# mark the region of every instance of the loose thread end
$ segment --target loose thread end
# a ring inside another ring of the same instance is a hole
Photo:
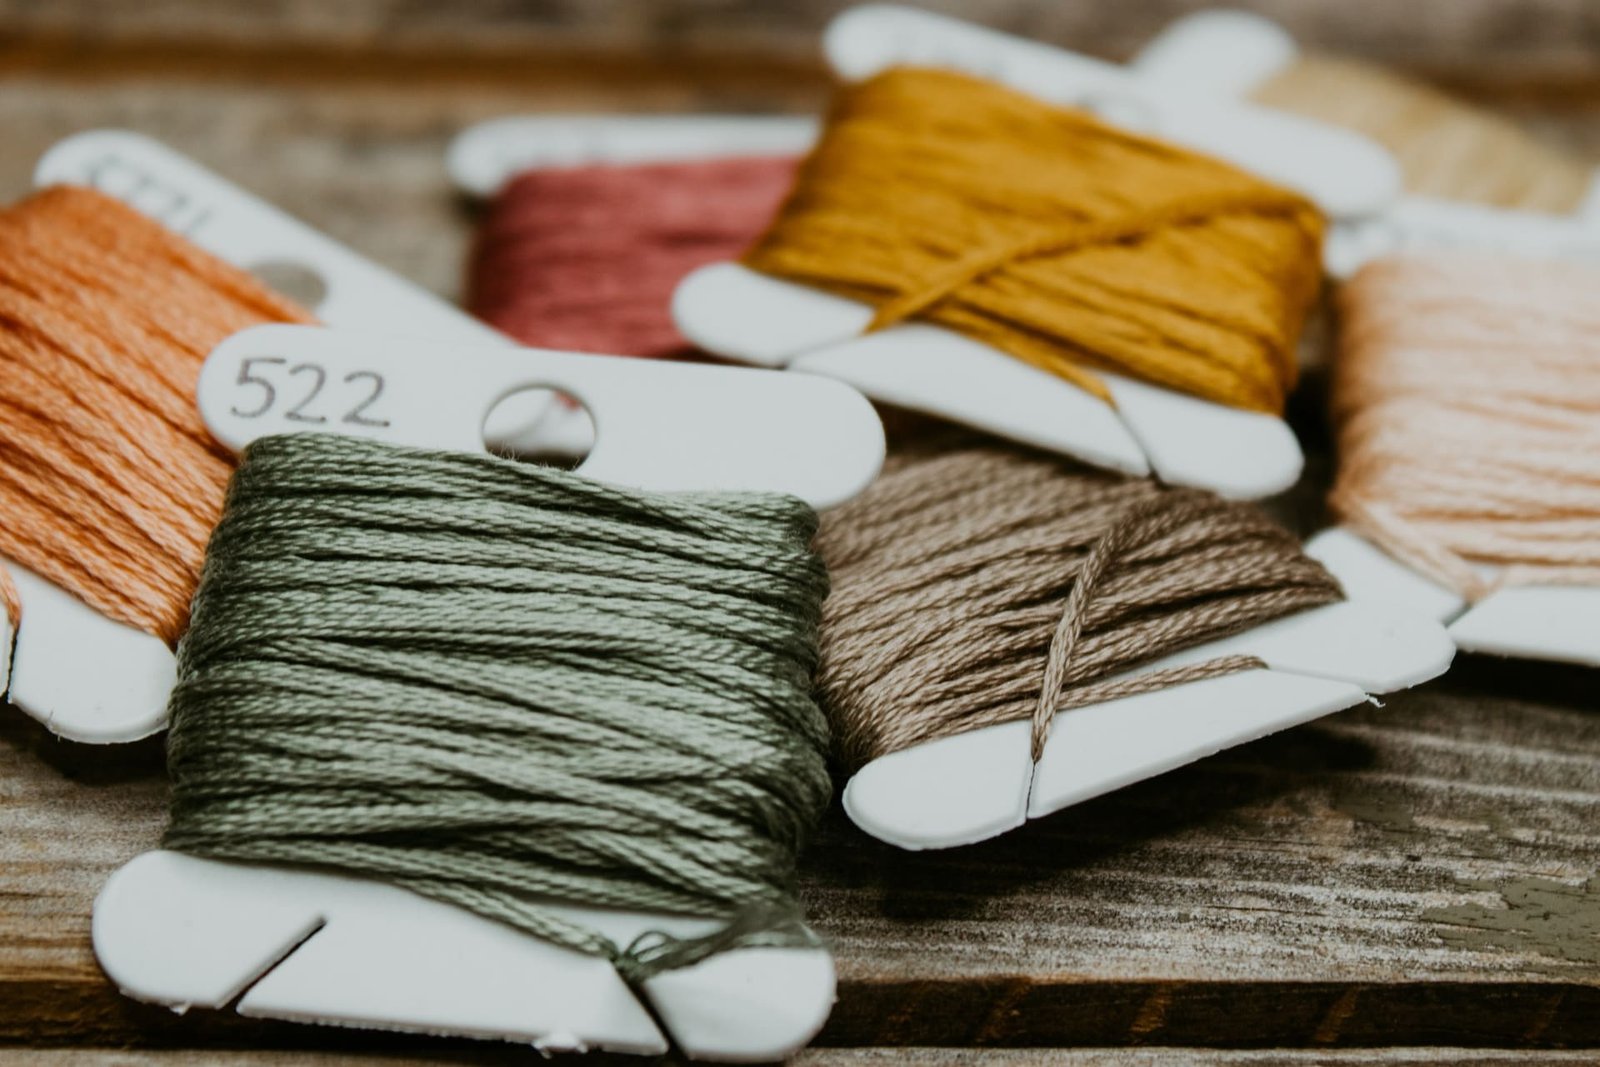
[[[627,983],[635,987],[660,974],[692,966],[718,954],[737,949],[765,947],[774,948],[822,948],[822,939],[806,925],[797,907],[790,904],[756,904],[743,907],[722,928],[698,937],[680,937],[661,930],[649,930],[639,935],[623,949],[612,956],[612,962]]]

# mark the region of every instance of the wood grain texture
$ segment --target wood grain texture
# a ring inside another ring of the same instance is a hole
[[[0,0],[0,32],[12,38],[70,40],[84,46],[107,42],[130,48],[197,41],[246,49],[266,47],[337,48],[353,54],[470,52],[481,56],[513,54],[532,59],[554,56],[729,56],[745,60],[815,62],[819,28],[853,0],[587,0],[581,4],[559,0],[464,0],[435,4],[403,0],[345,0],[336,4],[309,4],[288,0],[166,0],[138,5],[109,0]],[[1257,11],[1281,23],[1305,44],[1398,62],[1482,70],[1487,55],[1497,66],[1554,73],[1593,70],[1600,47],[1600,14],[1585,0],[1347,0],[1233,0],[1231,7]],[[1125,0],[1111,5],[1034,0],[918,0],[918,6],[1111,56],[1127,56],[1174,17],[1213,5],[1204,0]]]
[[[595,85],[650,87],[653,109],[672,107],[688,88],[759,110],[763,98],[801,84],[818,90],[826,83],[817,34],[850,0],[599,0],[595,2],[464,0],[435,5],[408,0],[344,0],[336,4],[308,4],[291,0],[177,0],[132,5],[116,0],[0,0],[0,75],[42,74],[104,84],[111,80],[185,77],[247,84],[302,84],[308,80],[391,86],[431,83],[569,90],[579,95]],[[1518,109],[1592,110],[1600,82],[1600,11],[1588,0],[1239,0],[1229,6],[1257,11],[1285,25],[1305,47],[1368,58],[1443,80],[1459,93]],[[1210,6],[1205,0],[1133,0],[1129,2],[1065,4],[1047,0],[921,0],[920,6],[1109,58],[1124,60],[1175,17]]]
[[[1533,1049],[1600,1048],[1600,690],[1591,671],[1467,658],[1439,683],[1220,755],[968,850],[916,856],[867,841],[834,813],[807,859],[804,899],[840,959],[841,1001],[808,1064],[972,1063],[1031,1064],[1524,1063]],[[446,295],[454,295],[474,211],[446,187],[442,147],[463,123],[526,109],[814,108],[825,92],[813,65],[737,57],[800,55],[790,41],[828,5],[726,5],[662,4],[652,26],[636,4],[506,5],[470,0],[412,23],[410,4],[295,5],[227,0],[211,5],[0,2],[0,198],[21,195],[36,156],[60,135],[91,126],[129,126],[161,138],[378,260]],[[327,1063],[355,1050],[417,1062],[524,1062],[527,1051],[257,1022],[202,1011],[183,1017],[126,1001],[101,977],[88,945],[89,906],[108,871],[158,840],[165,797],[159,743],[105,751],[55,741],[10,709],[0,709],[0,1060],[45,1063]],[[1111,55],[1144,23],[1185,4],[1059,5],[992,2],[972,7],[994,22],[1065,39],[1079,23]],[[1476,0],[1390,5],[1363,2],[1360,9],[1399,37],[1430,32],[1427,56],[1478,47],[1514,5]],[[1507,29],[1503,73],[1525,57],[1593,49],[1590,5],[1537,0],[1527,28]],[[1519,95],[1516,107],[1574,145],[1600,146],[1600,96],[1582,83],[1559,99]],[[511,53],[536,36],[550,49],[588,47],[613,59],[552,59],[552,76],[457,77],[460,58],[475,49]],[[1269,6],[1308,33],[1386,36],[1307,0]],[[351,74],[301,47],[327,36],[389,58]],[[457,51],[408,83],[391,57],[437,38]],[[628,65],[616,32],[665,43],[667,59],[625,78]],[[706,78],[686,78],[674,49],[726,54]],[[87,41],[78,56],[46,61],[67,36]],[[1298,401],[1295,415],[1315,437],[1315,397]],[[195,61],[171,70],[158,61],[173,46]],[[1194,1052],[1198,1047],[1261,1049],[1254,1055]],[[255,78],[277,54],[289,69]]]
[[[1526,1053],[1509,1051],[1448,1048],[1342,1051],[1269,1050],[1249,1051],[1172,1048],[1132,1049],[968,1050],[918,1047],[899,1049],[809,1049],[791,1060],[793,1067],[1127,1067],[1423,1067],[1510,1067],[1593,1064],[1593,1054],[1583,1051]],[[524,1049],[495,1052],[466,1051],[424,1056],[370,1052],[359,1056],[328,1052],[192,1050],[126,1051],[72,1049],[0,1051],[0,1061],[11,1067],[329,1067],[357,1062],[381,1067],[455,1067],[466,1064],[527,1066],[530,1057]],[[552,1067],[650,1067],[648,1059],[599,1056],[553,1056]]]

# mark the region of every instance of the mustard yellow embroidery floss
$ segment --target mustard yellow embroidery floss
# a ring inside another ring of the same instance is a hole
[[[772,225],[743,259],[751,269],[873,304],[877,329],[914,317],[946,326],[1109,398],[1097,371],[1113,371],[1229,406],[1278,414],[1296,380],[1295,342],[1320,289],[1323,217],[1308,200],[1224,163],[963,74],[902,67],[838,92],[821,141],[801,167],[795,188]]]

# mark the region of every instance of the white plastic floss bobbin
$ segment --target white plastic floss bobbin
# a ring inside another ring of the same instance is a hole
[[[701,269],[685,279],[675,295],[673,312],[678,329],[696,345],[727,358],[841,378],[878,400],[932,414],[1130,475],[1156,474],[1171,484],[1202,487],[1236,499],[1267,496],[1293,486],[1304,464],[1299,444],[1282,418],[1233,408],[1113,374],[1102,375],[1115,401],[1115,408],[1068,382],[942,327],[914,322],[862,336],[873,310],[862,304],[724,262]],[[827,56],[840,76],[857,80],[899,63],[952,67],[994,79],[1055,104],[1086,106],[1117,122],[1210,152],[1304,191],[1333,214],[1353,215],[1378,210],[1399,192],[1398,169],[1385,151],[1358,135],[1253,108],[1208,104],[1152,91],[1117,66],[916,10],[874,5],[849,10],[831,23],[825,38]]]
[[[52,147],[36,166],[35,185],[70,184],[88,185],[117,198],[234,266],[247,270],[287,266],[311,273],[324,292],[312,309],[322,322],[336,326],[380,325],[392,331],[447,343],[510,344],[504,336],[428,291],[375,264],[151,138],[127,131],[103,130],[75,134]]]
[[[782,1058],[807,1043],[827,1019],[837,988],[832,958],[824,948],[742,948],[645,980],[640,987],[661,1028],[610,963],[376,881],[260,865],[231,864],[154,850],[114,873],[95,903],[93,932],[96,955],[127,996],[176,1008],[237,1006],[247,1016],[525,1041],[545,1050],[607,1049],[661,1055],[670,1042],[693,1057],[756,1063]],[[289,325],[266,325],[243,331],[221,344],[206,361],[199,385],[200,411],[217,438],[235,450],[262,436],[294,432],[336,432],[418,447],[482,450],[484,421],[493,406],[521,389],[556,387],[579,398],[594,415],[596,442],[578,474],[648,490],[752,490],[794,493],[819,508],[844,501],[871,483],[884,459],[883,428],[867,399],[841,383],[761,370],[465,345],[450,348],[448,360],[429,342]],[[693,936],[715,929],[715,921],[553,903],[559,915],[624,945],[650,929]]]
[[[1336,527],[1317,534],[1306,544],[1306,552],[1319,560],[1342,581],[1351,599],[1436,620],[1447,625],[1450,638],[1463,651],[1600,666],[1600,586],[1534,585],[1501,588],[1471,605],[1457,593],[1418,573],[1354,531]],[[1498,569],[1480,566],[1480,575],[1492,581]]]
[[[312,310],[328,324],[357,327],[364,324],[446,344],[511,345],[510,340],[425,290],[380,267],[152,139],[128,131],[104,130],[79,133],[55,145],[40,161],[34,174],[37,186],[65,183],[91,186],[116,197],[240,269],[297,268],[322,289],[323,297]],[[158,638],[103,617],[76,598],[14,563],[4,564],[16,578],[23,614],[9,666],[9,701],[62,737],[88,743],[131,742],[161,730],[175,667],[170,650]],[[513,447],[582,452],[591,434],[585,419],[535,393],[497,411],[490,438]]]
[[[202,368],[198,390],[200,412],[214,437],[236,451],[260,437],[295,432],[339,433],[408,446],[469,451],[484,450],[484,422],[497,404],[526,389],[556,389],[573,395],[590,411],[596,427],[595,445],[574,472],[596,480],[651,491],[721,490],[789,493],[821,510],[848,500],[872,483],[886,453],[882,425],[867,398],[843,383],[758,369],[492,346],[438,345],[411,338],[273,323],[241,331],[217,346]]]
[[[1440,675],[1450,664],[1454,649],[1443,629],[1430,618],[1383,605],[1350,600],[1309,610],[1168,656],[1131,672],[1127,676],[1239,653],[1259,657],[1268,666],[1057,713],[1038,763],[1031,759],[1031,722],[1017,721],[931,741],[872,760],[852,776],[843,794],[844,808],[856,825],[883,841],[912,850],[954,847],[988,839],[1037,818],[1238,745]]]
[[[1599,171],[1584,202],[1572,216],[1516,210],[1404,194],[1383,211],[1363,218],[1334,219],[1325,244],[1325,266],[1335,280],[1346,280],[1367,263],[1390,253],[1413,251],[1499,251],[1519,255],[1600,264],[1600,175]],[[1177,19],[1142,49],[1128,70],[1163,89],[1218,100],[1240,100],[1297,59],[1300,52],[1292,37],[1274,22],[1251,12],[1221,10],[1200,12]]]
[[[1243,99],[1299,59],[1300,49],[1288,31],[1269,19],[1251,12],[1212,8],[1177,18],[1147,43],[1127,65],[1131,73],[1174,92],[1199,94],[1210,99]]]
[[[508,179],[523,171],[598,164],[640,164],[688,161],[731,156],[780,156],[804,154],[814,143],[819,122],[812,117],[713,115],[676,116],[563,115],[506,117],[486,121],[465,129],[454,138],[447,152],[447,168],[457,188],[480,199],[495,195]]]
[[[668,1052],[668,1039],[692,1058],[736,1062],[779,1060],[806,1044],[826,1020],[837,994],[834,962],[826,949],[741,948],[644,980],[636,996],[608,961],[549,943],[462,910],[377,881],[304,870],[228,863],[159,850],[141,854],[111,875],[93,906],[93,944],[101,967],[128,997],[185,1012],[192,1007],[221,1009],[236,1001],[238,1013],[251,1017],[523,1042],[544,1052],[601,1050],[658,1055]],[[552,904],[555,914],[625,945],[648,930],[690,937],[708,932],[716,923],[673,916]],[[647,999],[667,1035],[643,1006]]]

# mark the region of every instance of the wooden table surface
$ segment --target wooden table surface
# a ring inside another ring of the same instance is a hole
[[[1600,672],[1467,657],[1431,685],[1236,749],[968,849],[917,856],[872,843],[834,813],[805,862],[804,900],[838,954],[841,1000],[805,1062],[811,1064],[1260,1064],[1596,1062],[1600,1035]],[[126,126],[157,136],[422,284],[454,296],[474,211],[450,191],[440,159],[451,133],[478,118],[531,110],[796,110],[815,106],[827,93],[811,40],[833,3],[505,4],[476,0],[427,11],[399,1],[122,5],[107,0],[43,5],[0,0],[0,196],[23,193],[34,160],[54,139],[87,126]],[[7,707],[0,710],[0,1061],[48,1064],[320,1064],[359,1054],[384,1063],[526,1062],[527,1050],[254,1022],[202,1011],[183,1017],[123,1000],[98,972],[88,941],[90,902],[108,872],[158,839],[166,796],[159,742],[106,750],[59,742]],[[1583,0],[1302,3],[1258,3],[1309,39],[1413,64],[1578,146],[1600,145],[1600,16]],[[1057,4],[1014,2],[985,3],[988,20],[1118,57],[1188,3]],[[1298,406],[1313,449],[1320,446],[1314,399]]]

